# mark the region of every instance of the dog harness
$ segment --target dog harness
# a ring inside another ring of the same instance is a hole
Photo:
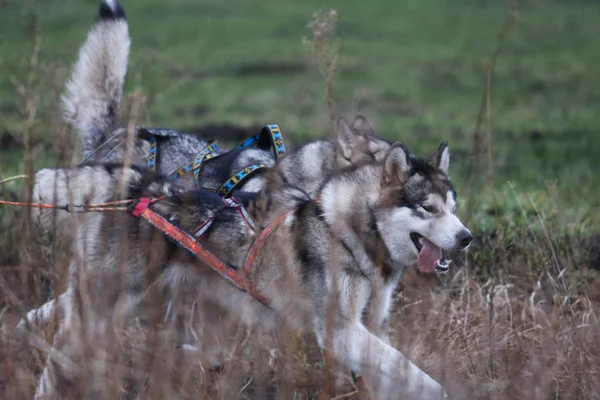
[[[263,164],[256,164],[245,168],[235,174],[226,181],[216,190],[202,187],[200,179],[200,173],[206,162],[227,153],[216,153],[217,147],[216,141],[212,141],[195,156],[193,161],[182,166],[171,174],[171,178],[175,180],[179,179],[189,172],[193,173],[197,187],[210,191],[215,192],[222,197],[229,197],[234,190],[243,182],[260,171],[268,167]],[[277,124],[271,124],[263,127],[260,133],[254,135],[240,143],[233,149],[228,151],[238,151],[254,146],[266,150],[271,148],[277,160],[284,156],[286,151],[280,129]],[[150,145],[150,152],[148,157],[147,166],[150,171],[156,171],[157,153],[158,143],[157,138],[157,134],[148,129],[140,128],[138,137],[147,141]]]
[[[229,198],[222,198],[224,205],[209,219],[201,225],[194,231],[193,236],[199,238],[203,236],[203,235],[212,225],[215,219],[220,212],[229,207],[236,208],[238,212],[244,221],[250,228],[253,231],[255,231],[255,224],[254,220],[250,215],[245,207],[241,204],[233,197]]]
[[[0,200],[0,204],[45,209],[57,209],[72,213],[99,212],[127,211],[137,218],[143,218],[160,231],[177,245],[185,249],[239,289],[246,292],[270,309],[270,302],[258,292],[254,280],[256,273],[256,261],[268,237],[288,216],[296,211],[298,207],[288,210],[266,226],[254,241],[247,254],[244,264],[241,268],[224,263],[202,246],[198,241],[213,223],[217,215],[228,206],[236,208],[243,220],[255,231],[255,222],[244,206],[234,198],[223,198],[223,206],[207,221],[199,227],[191,234],[184,231],[150,208],[153,204],[165,198],[163,196],[156,198],[144,197],[137,199],[120,200],[98,204],[63,206],[41,203],[16,202]],[[320,204],[320,200],[316,198],[315,203]]]
[[[230,195],[241,183],[261,170],[269,167],[263,164],[257,164],[245,168],[234,175],[215,190],[201,188],[215,193],[222,197],[223,205],[212,217],[201,225],[191,234],[184,231],[150,208],[151,205],[165,197],[155,198],[144,197],[137,199],[123,200],[106,203],[90,205],[59,206],[46,204],[12,202],[0,200],[0,204],[52,209],[59,209],[69,212],[87,212],[128,211],[138,218],[143,218],[160,231],[177,245],[184,248],[227,280],[256,299],[270,309],[270,302],[258,292],[252,278],[255,273],[255,263],[268,237],[286,217],[294,212],[296,208],[289,210],[270,223],[258,236],[253,243],[241,268],[224,263],[202,246],[198,241],[212,225],[217,215],[226,208],[236,208],[242,219],[247,223],[251,230],[255,231],[255,222],[244,206]],[[247,139],[230,151],[236,151],[256,146],[263,149],[271,147],[277,160],[285,155],[285,148],[279,127],[275,123],[264,127],[260,132]],[[212,141],[196,155],[193,161],[179,168],[171,175],[172,179],[178,179],[192,171],[197,186],[201,187],[199,175],[206,162],[227,153],[217,153],[217,143]],[[141,127],[138,136],[150,143],[150,151],[147,164],[148,170],[155,171],[157,158],[157,135]]]
[[[270,302],[258,292],[254,280],[256,273],[256,261],[268,237],[285,219],[289,215],[295,212],[297,208],[289,210],[271,222],[257,237],[249,250],[242,268],[224,263],[201,245],[198,240],[209,228],[220,211],[227,207],[235,207],[246,222],[254,230],[254,221],[250,216],[245,207],[234,199],[224,199],[224,206],[216,212],[214,216],[204,223],[192,234],[184,231],[148,207],[159,199],[152,199],[144,197],[132,201],[128,209],[135,217],[143,218],[160,231],[177,245],[185,249],[239,289],[246,292],[270,309]]]

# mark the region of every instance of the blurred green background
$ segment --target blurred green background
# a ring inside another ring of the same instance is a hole
[[[211,124],[225,124],[251,130],[266,123],[278,123],[290,145],[327,136],[328,130],[323,78],[310,62],[303,39],[312,37],[307,25],[315,11],[334,9],[338,12],[337,38],[342,45],[334,85],[337,113],[364,112],[378,132],[387,138],[402,140],[413,151],[424,156],[434,151],[440,140],[449,140],[452,153],[451,173],[461,198],[474,198],[474,225],[487,230],[498,224],[494,208],[507,228],[529,214],[526,224],[534,224],[532,213],[560,222],[555,227],[569,233],[586,234],[598,229],[600,202],[600,70],[600,5],[597,1],[535,0],[517,2],[519,18],[510,31],[492,77],[490,98],[493,174],[489,173],[485,146],[480,164],[472,164],[473,133],[485,85],[486,67],[509,12],[506,1],[490,0],[330,0],[276,1],[236,0],[218,1],[196,0],[121,0],[129,20],[132,48],[127,87],[129,94],[137,85],[147,97],[143,125],[165,126],[193,131]],[[17,87],[27,82],[31,51],[35,35],[41,38],[39,60],[31,88],[39,97],[32,140],[35,168],[55,165],[58,155],[59,99],[69,68],[96,14],[96,0],[4,0],[0,2],[0,170],[4,178],[23,171],[22,131],[24,122],[23,103]],[[467,182],[472,171],[476,182],[469,194]],[[16,189],[17,182],[5,186]]]

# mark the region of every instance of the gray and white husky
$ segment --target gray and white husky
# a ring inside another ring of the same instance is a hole
[[[126,128],[118,128],[117,117],[127,72],[130,44],[130,38],[125,13],[116,0],[101,0],[99,15],[80,50],[62,98],[63,118],[75,130],[83,145],[83,159],[87,161],[113,163],[122,163],[125,157]],[[359,115],[350,123],[344,123],[338,131],[337,140],[318,141],[299,147],[285,157],[281,167],[287,181],[300,187],[312,196],[329,174],[338,169],[375,159],[381,161],[391,144],[377,135],[364,117]],[[199,174],[198,181],[203,188],[216,190],[228,179],[243,169],[259,163],[271,168],[276,161],[274,153],[267,149],[247,148],[229,151],[217,147],[216,154],[224,154],[206,162]],[[209,142],[196,135],[182,133],[166,128],[147,129],[157,140],[157,156],[155,168],[158,173],[168,176],[184,165],[190,163],[199,152],[208,146]],[[136,136],[133,141],[131,160],[134,165],[146,165],[151,149],[150,144],[145,140]],[[240,184],[239,188],[247,192],[255,192],[260,190],[263,178],[257,173]],[[191,188],[194,181],[189,174],[183,180]]]
[[[76,230],[74,247],[83,263],[83,277],[72,280],[69,291],[58,300],[66,310],[67,321],[56,336],[67,335],[72,326],[86,326],[81,332],[115,331],[108,328],[118,305],[125,305],[128,315],[139,315],[143,297],[163,293],[165,313],[195,301],[213,301],[242,321],[274,329],[282,319],[299,331],[314,333],[320,346],[327,348],[339,363],[364,377],[368,390],[379,399],[408,395],[412,398],[435,399],[444,395],[441,386],[389,344],[386,325],[393,291],[406,268],[416,265],[423,272],[446,270],[443,251],[467,248],[473,238],[455,214],[455,192],[448,176],[449,154],[447,143],[443,143],[428,161],[414,157],[402,144],[396,143],[388,150],[383,160],[349,168],[331,176],[318,191],[315,201],[305,191],[288,183],[279,164],[266,172],[264,189],[242,201],[255,219],[257,228],[253,230],[236,207],[225,207],[216,195],[200,190],[182,193],[176,184],[148,175],[137,169],[103,165],[83,166],[75,169],[41,170],[36,176],[33,201],[61,204],[105,203],[114,199],[119,181],[125,179],[128,198],[168,196],[150,207],[193,236],[207,219],[215,216],[215,221],[198,239],[203,246],[229,265],[242,267],[252,242],[264,228],[280,215],[293,210],[269,235],[251,271],[250,277],[258,292],[270,302],[270,309],[238,289],[184,249],[173,244],[147,222],[127,214],[111,213],[71,214],[58,210],[58,224]],[[44,372],[38,394],[47,394],[57,376],[57,362],[51,362]],[[59,353],[76,360],[78,335],[55,340],[64,346]],[[52,212],[39,209],[34,215],[46,227],[54,226]],[[360,262],[345,242],[351,236],[369,262]],[[88,282],[90,300],[82,301],[81,281]],[[71,312],[77,304],[86,304],[84,313]],[[334,313],[329,312],[332,298],[336,299]],[[65,375],[76,380],[77,369]],[[69,301],[76,296],[80,302]]]

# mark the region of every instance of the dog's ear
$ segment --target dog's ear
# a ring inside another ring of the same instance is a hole
[[[265,176],[265,183],[264,187],[269,191],[275,191],[282,190],[285,185],[287,184],[287,180],[284,175],[282,168],[273,167],[275,168],[270,168],[266,171]]]
[[[359,145],[364,142],[364,139],[360,133],[353,129],[346,119],[340,117],[338,120],[337,130],[338,148],[338,152],[345,160],[350,160]]]
[[[352,128],[357,132],[363,135],[376,135],[376,134],[373,130],[367,119],[364,115],[360,114],[357,114],[354,119],[352,123]]]
[[[365,116],[361,114],[357,114],[352,123],[352,128],[362,136],[366,142],[366,149],[363,149],[376,157],[375,158],[381,161],[381,159],[389,148],[389,143],[382,139],[380,137],[372,128]],[[381,153],[381,158],[376,156]]]
[[[448,142],[443,141],[435,152],[430,158],[428,162],[432,166],[441,170],[444,174],[448,175],[450,156]]]
[[[261,195],[258,196],[251,200],[247,208],[248,212],[255,218],[256,225],[264,227],[265,219],[271,206],[273,197],[284,189],[287,184],[287,181],[281,168],[275,167],[266,169],[266,171],[262,172],[264,179],[264,184],[261,190]]]
[[[398,186],[402,185],[405,179],[405,175],[411,168],[409,152],[407,148],[400,142],[396,142],[389,149],[384,160],[382,175],[382,186]]]

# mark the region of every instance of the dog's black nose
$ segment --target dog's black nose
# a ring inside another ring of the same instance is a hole
[[[473,239],[473,237],[470,231],[466,229],[457,234],[457,240],[461,247],[461,248],[465,248],[470,245]]]

